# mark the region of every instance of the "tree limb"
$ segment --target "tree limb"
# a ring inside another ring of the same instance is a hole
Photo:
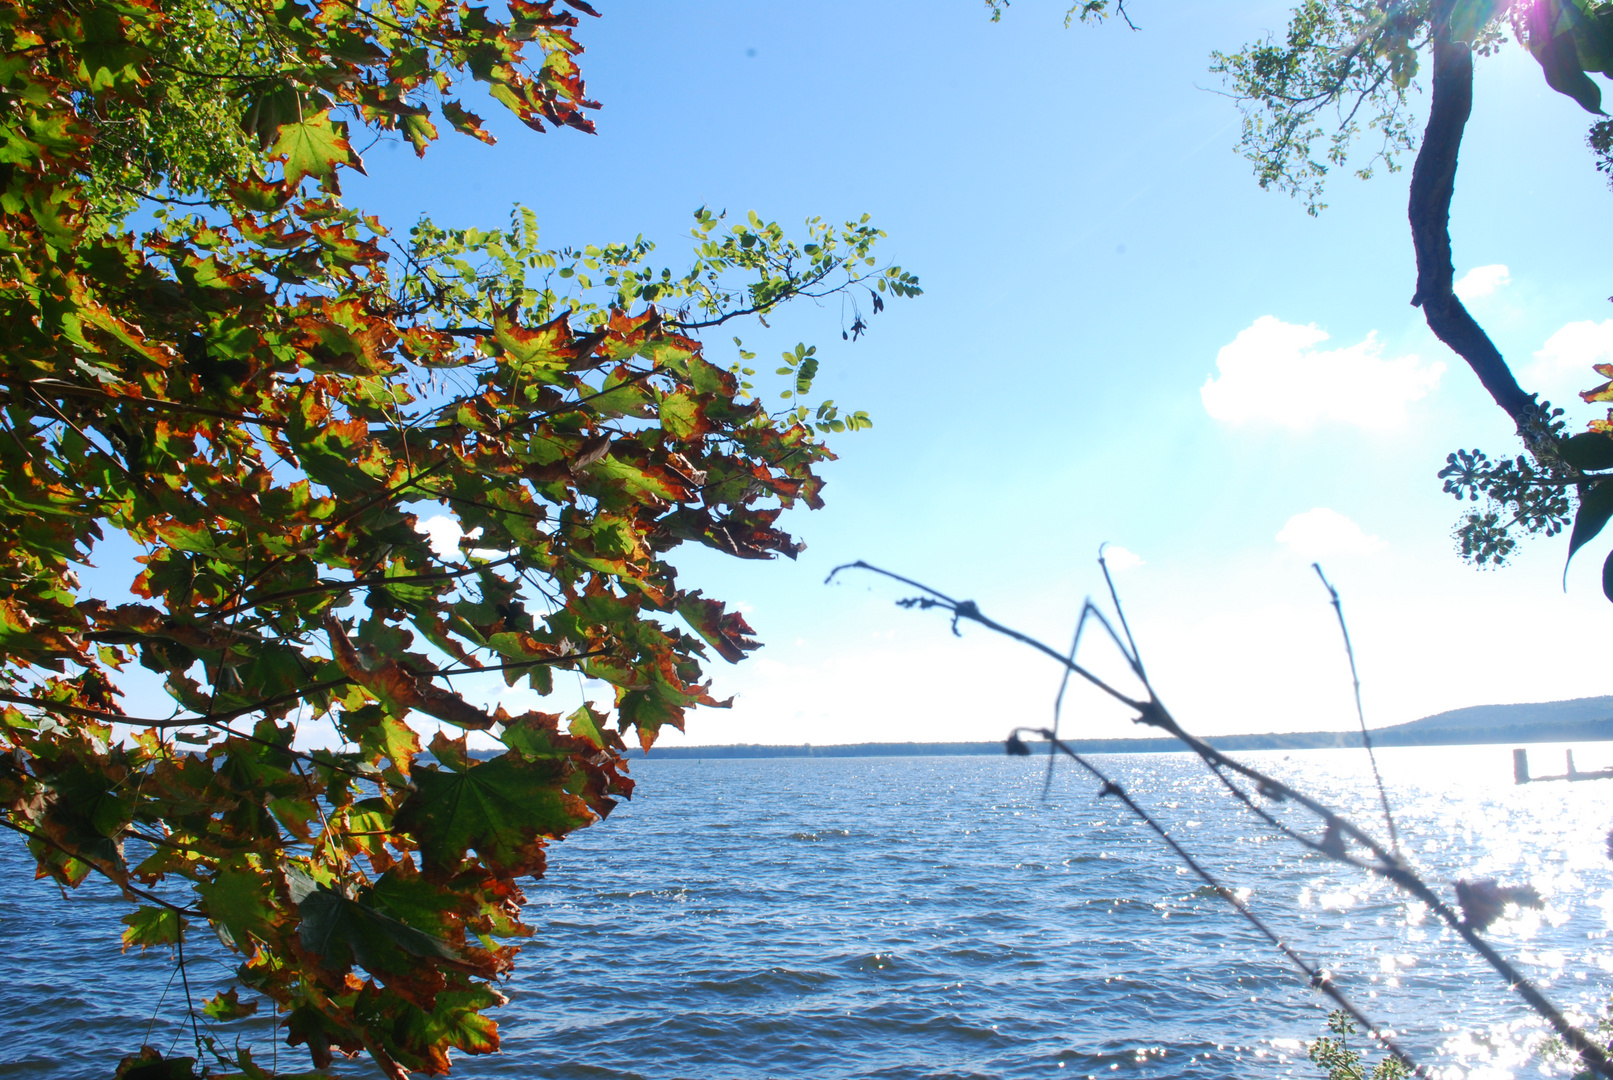
[[[1533,452],[1550,443],[1539,430],[1536,396],[1521,389],[1501,353],[1454,293],[1454,271],[1449,223],[1460,145],[1472,105],[1473,61],[1470,45],[1449,39],[1449,1],[1436,6],[1433,40],[1434,65],[1431,107],[1422,145],[1413,168],[1408,211],[1418,271],[1417,287],[1411,304],[1422,307],[1429,329],[1467,363],[1498,405],[1512,417]]]

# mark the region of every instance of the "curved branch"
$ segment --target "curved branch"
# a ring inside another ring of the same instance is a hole
[[[1428,325],[1438,338],[1464,359],[1499,406],[1512,417],[1533,451],[1548,443],[1538,433],[1536,397],[1521,389],[1501,353],[1454,293],[1454,271],[1449,223],[1460,144],[1472,108],[1473,60],[1469,44],[1450,40],[1448,25],[1450,3],[1440,4],[1433,36],[1434,65],[1431,107],[1423,141],[1413,168],[1408,210],[1418,274],[1412,305],[1422,307]]]
[[[64,845],[41,830],[28,828],[4,817],[0,817],[0,827],[8,828],[31,839],[36,840],[61,852],[69,857],[86,863],[126,893],[151,902],[177,913],[197,917],[205,917],[204,913],[196,909],[177,905],[155,894],[113,877],[102,868],[84,858],[82,854]]]

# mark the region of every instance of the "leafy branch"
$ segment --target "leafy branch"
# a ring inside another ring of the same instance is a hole
[[[812,218],[800,239],[755,216],[729,229],[700,216],[692,270],[651,272],[649,244],[545,251],[532,212],[517,207],[508,229],[446,231],[422,221],[405,242],[340,198],[342,170],[364,168],[348,131],[403,135],[422,153],[438,136],[433,116],[475,139],[492,138],[453,88],[474,79],[527,127],[591,130],[572,13],[553,0],[511,0],[501,18],[465,5],[145,4],[140,0],[0,1],[0,91],[14,115],[0,138],[0,244],[9,267],[0,296],[0,821],[27,835],[39,872],[72,889],[94,873],[139,883],[125,941],[184,947],[185,915],[203,917],[237,955],[240,984],[274,1003],[289,1045],[306,1047],[315,1069],[363,1052],[390,1078],[449,1071],[452,1053],[496,1052],[498,988],[523,938],[521,878],[543,875],[549,843],[604,818],[634,790],[624,757],[629,736],[646,748],[695,708],[721,706],[704,672],[714,656],[736,663],[759,646],[742,615],[678,582],[675,550],[689,541],[754,560],[800,551],[777,519],[791,506],[821,507],[823,435],[857,427],[827,402],[814,418],[766,411],[738,373],[707,359],[693,323],[767,314],[793,299],[918,296],[917,280],[874,254],[883,234],[863,220],[838,229]],[[89,597],[76,574],[112,533],[141,552],[122,601]],[[156,675],[177,706],[169,718],[128,716],[119,705],[121,676],[133,662]],[[453,680],[494,673],[533,692],[537,706],[515,715],[470,702]],[[607,689],[602,705],[557,690],[553,670],[572,668]],[[329,723],[336,749],[296,750],[299,720]],[[153,1052],[128,1059],[124,1072],[190,1069]],[[466,543],[439,553],[423,531],[448,521]],[[122,860],[126,838],[154,849],[131,871]],[[159,904],[159,882],[188,891],[188,904]],[[471,731],[502,749],[488,760],[470,753]],[[220,1062],[259,1076],[247,1047]],[[246,1015],[234,992],[209,1017]],[[123,224],[141,204],[155,206],[138,233]],[[423,746],[418,716],[441,725]]]

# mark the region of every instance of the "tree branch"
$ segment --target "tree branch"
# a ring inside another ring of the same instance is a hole
[[[1538,431],[1536,398],[1520,387],[1498,349],[1454,293],[1454,271],[1449,223],[1459,148],[1472,107],[1473,61],[1470,45],[1449,39],[1450,0],[1436,4],[1432,37],[1434,64],[1431,107],[1422,145],[1413,168],[1408,210],[1418,274],[1412,305],[1422,307],[1428,325],[1438,338],[1465,360],[1498,405],[1512,417],[1533,452],[1550,442]]]
[[[177,905],[153,893],[113,878],[102,868],[40,830],[24,827],[4,817],[0,817],[0,827],[4,827],[54,848],[69,857],[85,863],[106,877],[126,893],[151,902],[178,913],[195,917],[205,917],[201,911]]]
[[[40,397],[43,389],[64,397],[80,397],[103,401],[126,403],[159,411],[204,415],[226,420],[280,429],[287,425],[286,421],[269,417],[213,409],[197,405],[157,398],[110,394],[93,388],[51,378],[19,381],[23,385]],[[0,380],[5,383],[15,385],[11,380]]]
[[[1232,772],[1255,784],[1259,793],[1268,798],[1292,801],[1317,817],[1326,827],[1322,843],[1297,837],[1309,849],[1384,877],[1423,903],[1489,964],[1507,985],[1531,1006],[1598,1076],[1613,1080],[1613,1062],[1603,1048],[1573,1024],[1532,982],[1479,935],[1474,926],[1442,900],[1411,866],[1345,817],[1280,780],[1232,758],[1184,729],[1163,705],[1142,670],[1141,662],[1114,638],[1149,693],[1146,702],[1132,699],[1069,657],[1038,640],[986,617],[972,600],[957,600],[927,585],[861,561],[835,567],[825,582],[831,582],[842,570],[863,569],[923,590],[924,596],[898,601],[900,607],[925,609],[938,608],[952,614],[955,635],[959,620],[973,621],[1041,652],[1113,699],[1138,711],[1132,722],[1155,726],[1181,741],[1203,761],[1243,804],[1290,835],[1296,835],[1263,811],[1223,773]],[[1346,850],[1345,841],[1357,843],[1374,857],[1371,863],[1351,857]],[[1053,731],[1042,732],[1053,739]]]
[[[349,591],[454,579],[478,573],[484,570],[514,561],[517,556],[507,556],[498,560],[474,564],[457,570],[393,577],[377,575],[344,581],[322,581],[312,585],[271,594],[262,598],[244,600],[227,607],[208,612],[200,616],[201,620],[215,620],[228,617],[244,611],[287,599],[330,591]]]

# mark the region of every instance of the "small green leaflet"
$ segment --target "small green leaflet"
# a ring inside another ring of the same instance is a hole
[[[255,1014],[259,1003],[252,1000],[244,1003],[239,1001],[237,989],[233,988],[222,992],[206,1002],[202,1007],[202,1013],[213,1020],[224,1021],[244,1018]]]

